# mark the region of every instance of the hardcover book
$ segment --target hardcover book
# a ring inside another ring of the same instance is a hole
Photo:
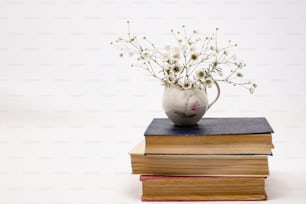
[[[148,154],[227,154],[243,154],[270,155],[273,147],[272,142],[272,136],[273,130],[268,122],[265,118],[204,118],[195,126],[182,127],[173,125],[169,119],[163,118],[155,118],[150,124],[144,134],[145,135],[146,149],[145,153]]]
[[[143,140],[134,148],[130,151],[132,171],[133,174],[168,175],[194,175],[217,176],[237,176],[260,177],[265,177],[269,176],[268,159],[266,155],[185,155],[187,154],[179,155],[169,155],[165,154],[151,155],[145,155],[145,144]]]
[[[230,201],[238,201],[266,200],[265,185],[265,177],[216,177],[194,176],[151,176],[143,175],[139,177],[142,182],[143,191],[142,200],[147,201],[215,201],[219,200]]]

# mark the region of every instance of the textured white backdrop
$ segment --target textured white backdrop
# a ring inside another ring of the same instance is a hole
[[[156,1],[134,0],[121,1],[103,0],[0,0],[0,204],[32,204],[48,203],[53,204],[140,203],[141,186],[137,176],[131,174],[128,152],[143,136],[144,130],[153,117],[164,117],[161,104],[162,88],[157,81],[145,77],[141,71],[129,68],[127,60],[119,60],[117,51],[108,43],[127,32],[126,20],[132,21],[132,30],[138,33],[144,33],[156,42],[166,43],[169,38],[168,32],[172,28],[178,28],[183,24],[192,29],[196,28],[203,31],[213,31],[216,26],[220,28],[221,39],[231,39],[239,44],[239,56],[244,59],[248,66],[247,76],[256,80],[259,86],[254,95],[250,95],[244,90],[223,85],[221,98],[206,116],[262,116],[267,117],[275,131],[273,140],[276,148],[270,162],[271,175],[267,181],[268,203],[306,203],[306,197],[306,107],[306,73],[305,69],[306,43],[306,2],[301,0],[263,0],[247,1],[239,0],[195,1],[163,0]]]

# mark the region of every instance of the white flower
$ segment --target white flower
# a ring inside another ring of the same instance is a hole
[[[182,38],[178,38],[177,41],[179,44],[182,44],[183,40]]]
[[[172,57],[177,60],[180,58],[180,48],[176,47],[174,47],[171,49],[172,53]]]
[[[173,75],[169,75],[167,78],[167,82],[171,84],[172,84],[176,81],[176,77]]]
[[[201,80],[205,78],[206,77],[206,73],[204,69],[198,69],[196,72],[196,77]]]
[[[199,54],[194,52],[192,54],[191,52],[190,58],[191,56],[191,60],[196,61],[199,59]]]
[[[241,78],[242,76],[243,78],[243,74],[241,72],[237,72],[236,75],[236,76]]]
[[[188,80],[185,80],[182,86],[183,86],[184,89],[188,89],[192,87],[192,83]]]
[[[211,88],[213,83],[213,80],[211,78],[207,78],[206,80],[205,78],[205,85],[209,88]]]
[[[172,71],[175,75],[176,74],[182,73],[180,72],[184,69],[183,68],[182,66],[178,64],[174,64],[172,67]]]
[[[147,50],[143,51],[141,54],[141,58],[143,59],[147,59],[146,58],[150,57],[150,55],[149,51],[145,51]]]

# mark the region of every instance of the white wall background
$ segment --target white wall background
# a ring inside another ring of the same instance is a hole
[[[247,76],[255,80],[259,86],[254,95],[250,95],[244,90],[223,85],[221,98],[207,115],[232,117],[245,116],[266,116],[275,130],[274,141],[276,148],[270,162],[271,176],[267,181],[268,203],[306,203],[306,148],[306,107],[306,61],[306,2],[302,0],[283,0],[279,1],[265,0],[246,1],[240,0],[195,1],[165,0],[152,1],[140,0],[114,1],[106,0],[0,0],[0,204],[48,203],[53,204],[140,203],[141,186],[137,176],[130,174],[130,163],[128,152],[143,136],[144,130],[153,117],[165,117],[160,103],[163,90],[158,81],[145,77],[141,71],[130,69],[128,61],[119,59],[117,50],[110,46],[109,42],[127,33],[126,20],[132,21],[132,30],[137,33],[144,33],[156,42],[166,42],[170,38],[168,33],[171,28],[179,28],[183,23],[191,29],[196,28],[203,31],[213,31],[216,26],[220,28],[221,39],[231,39],[239,44],[239,56],[244,59],[248,66]]]

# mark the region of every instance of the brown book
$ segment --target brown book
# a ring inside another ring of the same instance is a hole
[[[143,188],[142,200],[147,201],[215,201],[219,200],[230,201],[239,201],[266,200],[265,185],[265,177],[214,177],[192,176],[146,176],[139,176],[142,183],[142,190]]]
[[[196,126],[186,127],[174,126],[168,119],[162,118],[157,118],[152,121],[145,132],[146,154],[229,154],[255,154],[270,155],[273,147],[272,142],[272,135],[273,131],[267,120],[264,118],[204,118]]]
[[[265,177],[269,176],[268,159],[266,155],[185,155],[145,155],[145,143],[143,140],[130,152],[132,168],[132,174],[145,174],[168,175],[194,175],[217,176],[237,176],[260,177]]]

